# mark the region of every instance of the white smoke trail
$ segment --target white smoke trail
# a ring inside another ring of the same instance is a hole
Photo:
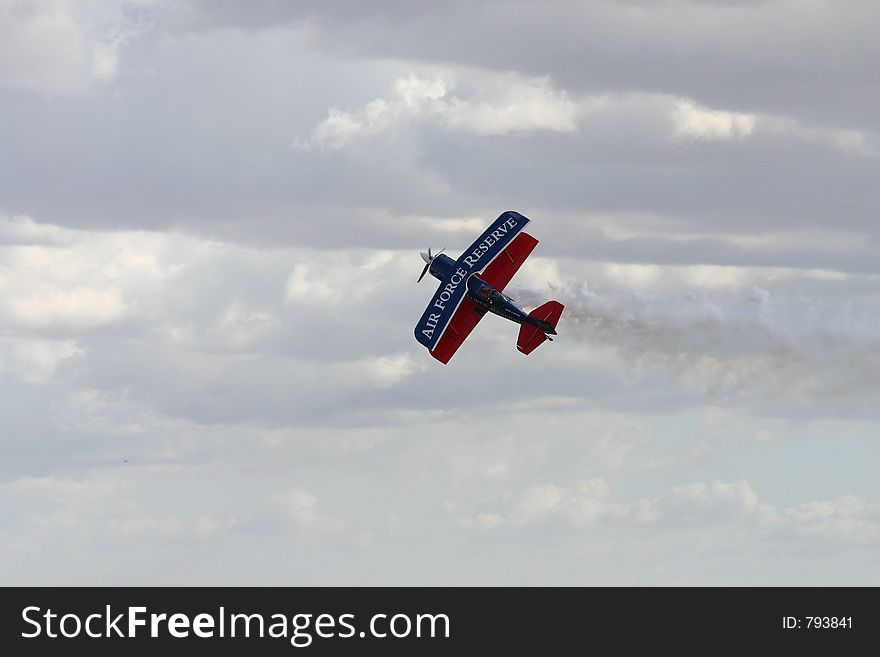
[[[654,296],[618,289],[598,292],[583,284],[549,291],[552,296],[567,305],[560,324],[560,335],[583,343],[584,347],[610,348],[627,361],[634,372],[667,370],[682,378],[688,387],[712,394],[781,396],[807,403],[818,401],[855,408],[880,409],[880,314],[876,308],[844,299],[789,298],[760,287],[736,291],[692,290],[676,295]],[[547,299],[547,291],[520,289],[511,293],[525,308],[538,305]]]

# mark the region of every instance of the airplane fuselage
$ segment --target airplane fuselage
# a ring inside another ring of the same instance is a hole
[[[505,295],[480,278],[478,274],[471,274],[467,279],[467,296],[479,306],[487,311],[519,324],[526,324],[535,326],[548,334],[555,335],[556,331],[552,325],[542,320],[531,316],[516,305],[511,298]],[[454,270],[456,261],[444,254],[438,254],[431,263],[429,270],[432,276],[442,281]]]

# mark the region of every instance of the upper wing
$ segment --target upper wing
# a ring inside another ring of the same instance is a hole
[[[502,291],[533,250],[538,243],[537,239],[525,232],[517,235],[507,248],[478,276],[497,290]]]
[[[465,298],[462,302],[449,323],[447,329],[431,353],[433,357],[446,365],[454,354],[487,311],[469,298]]]
[[[482,272],[495,260],[523,229],[530,220],[523,215],[512,211],[508,211],[501,214],[479,238],[462,253],[457,262],[458,266],[470,273]]]

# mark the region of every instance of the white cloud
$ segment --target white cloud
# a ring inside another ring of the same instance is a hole
[[[491,74],[443,70],[423,75],[413,74],[397,80],[394,85],[394,96],[389,99],[376,98],[358,111],[345,111],[336,107],[330,109],[327,116],[313,131],[308,140],[295,142],[306,148],[315,145],[323,149],[339,150],[356,137],[375,135],[403,121],[432,121],[451,130],[459,130],[480,135],[503,135],[538,131],[575,132],[579,108],[565,93],[553,88],[546,78],[527,78],[514,74]],[[462,96],[459,89],[466,90],[466,96]]]
[[[426,367],[407,339],[402,345],[399,335],[376,330],[394,321],[371,310],[394,302],[403,279],[411,291],[419,258],[384,249],[343,253],[283,247],[270,251],[181,235],[127,231],[110,233],[65,229],[21,219],[0,223],[11,243],[0,245],[0,329],[6,332],[0,362],[4,380],[59,384],[47,420],[62,429],[94,435],[142,435],[181,430],[174,418],[225,414],[244,403],[257,416],[300,423],[315,415],[313,410],[343,395],[356,396],[401,386]],[[77,367],[60,367],[75,358]],[[319,378],[303,374],[320,370]]]
[[[860,545],[875,545],[880,543],[880,506],[861,497],[849,495],[830,500],[818,500],[780,509],[767,505],[760,505],[758,522],[761,528],[769,538],[796,539],[803,541],[818,540]]]
[[[42,384],[51,380],[61,362],[82,353],[81,349],[72,340],[50,340],[27,338],[7,338],[0,341],[0,371],[6,369],[15,373],[23,382],[31,384]]]
[[[847,496],[781,508],[760,501],[757,492],[744,480],[728,483],[717,480],[709,483],[697,482],[673,487],[666,495],[614,501],[605,485],[562,486],[550,484],[528,487],[517,493],[496,496],[497,509],[481,509],[466,517],[461,527],[477,536],[486,535],[505,542],[506,549],[552,532],[553,544],[575,543],[579,557],[588,552],[596,561],[624,561],[640,572],[634,581],[644,581],[655,569],[644,566],[645,561],[658,564],[664,575],[661,581],[684,583],[694,573],[723,581],[785,582],[793,574],[799,579],[807,576],[815,555],[821,555],[822,562],[834,571],[830,583],[848,575],[855,582],[873,581],[877,574],[858,567],[848,572],[844,564],[880,542],[880,507],[862,497]],[[728,578],[729,568],[737,568],[737,577]],[[721,573],[713,571],[711,563],[721,567]],[[767,575],[765,568],[770,567],[774,574]],[[612,581],[622,581],[618,573]]]
[[[508,513],[486,512],[477,513],[474,518],[465,520],[465,526],[477,528],[482,531],[494,531],[504,529],[521,529],[532,526],[558,526],[570,529],[579,529],[595,523],[608,515],[613,507],[607,500],[610,491],[607,482],[602,478],[581,481],[574,487],[563,487],[553,484],[532,485],[521,492],[515,505]]]
[[[328,117],[321,122],[315,129],[311,140],[322,148],[340,149],[350,140],[368,129],[374,129],[375,124],[368,124],[366,119],[358,118],[337,108],[331,108],[328,113]],[[375,121],[379,119],[368,111],[367,116]]]
[[[713,110],[698,105],[688,99],[676,99],[672,111],[675,137],[725,141],[733,139],[740,139],[752,133],[758,119],[755,114]]]
[[[306,531],[337,533],[343,531],[344,527],[343,523],[336,519],[319,513],[318,508],[318,498],[312,493],[302,488],[297,487],[273,495],[270,499],[270,504],[280,509],[302,529]]]
[[[752,514],[758,506],[758,496],[745,480],[729,483],[725,483],[717,480],[707,484],[700,482],[673,487],[671,497],[664,503],[663,516],[670,522],[696,525],[719,522],[732,522],[740,520]]]
[[[173,543],[187,542],[204,543],[212,541],[232,532],[236,525],[236,518],[218,518],[208,515],[200,515],[194,518],[182,518],[172,517],[160,518],[142,517],[117,519],[111,526],[113,534],[124,539],[154,542]]]
[[[35,329],[58,327],[75,331],[103,326],[122,319],[133,309],[130,305],[132,293],[149,281],[158,282],[163,274],[156,260],[164,238],[146,234],[109,234],[72,231],[57,227],[38,224],[26,218],[0,221],[0,230],[12,239],[5,244],[0,244],[0,261],[4,266],[0,273],[0,324]]]
[[[233,302],[223,313],[218,322],[216,328],[218,336],[229,344],[240,347],[246,347],[258,343],[261,338],[265,338],[278,327],[279,318],[268,312],[250,309],[240,302]]]
[[[664,496],[618,501],[611,500],[609,484],[602,479],[592,479],[567,488],[552,484],[533,485],[516,494],[508,510],[479,511],[463,520],[463,528],[480,533],[506,533],[516,531],[553,529],[566,532],[598,534],[606,530],[635,531],[643,527],[668,528],[674,531],[702,531],[715,527],[735,528],[739,535],[755,545],[765,541],[797,541],[807,544],[817,539],[833,545],[872,545],[880,542],[880,506],[858,497],[844,496],[835,499],[810,502],[787,508],[778,508],[760,501],[757,493],[746,480],[727,483],[716,480],[709,483],[697,482],[675,486]]]
[[[110,81],[117,76],[119,65],[119,43],[100,43],[93,46],[92,55],[92,71],[95,78],[99,81],[104,82]]]
[[[61,245],[68,244],[76,236],[76,232],[57,225],[35,222],[32,218],[26,215],[16,215],[12,217],[0,217],[0,245],[4,246],[21,245]]]
[[[293,145],[306,149],[341,150],[353,140],[375,136],[408,122],[426,122],[481,136],[497,136],[539,132],[583,133],[595,138],[612,128],[612,134],[636,134],[646,141],[659,137],[674,144],[687,141],[732,142],[763,136],[777,136],[790,141],[816,144],[862,156],[874,155],[862,131],[805,125],[793,118],[758,112],[743,112],[707,107],[690,98],[659,93],[622,93],[573,96],[553,86],[548,78],[527,77],[514,73],[491,73],[477,70],[436,68],[419,74],[414,73],[396,80],[391,98],[378,98],[366,104],[359,110],[347,110],[333,106],[307,139],[297,138]],[[646,127],[665,131],[659,135],[645,133]]]
[[[381,387],[389,387],[396,384],[414,374],[425,370],[424,364],[415,360],[410,354],[405,353],[392,356],[385,356],[371,361],[369,365],[372,376]]]
[[[110,390],[82,387],[67,391],[53,400],[50,418],[53,426],[62,431],[95,436],[123,437],[149,434],[150,430],[178,435],[179,425],[132,398],[131,390],[125,388]],[[190,446],[185,443],[179,443],[163,450],[156,444],[156,457],[163,459],[178,459]],[[125,443],[119,445],[119,451],[125,452]]]
[[[303,263],[295,265],[288,279],[286,290],[288,301],[299,303],[320,304],[333,303],[340,300],[342,296],[342,290],[333,287],[328,279],[329,271],[315,272],[310,265]]]
[[[66,289],[37,289],[23,290],[14,298],[8,300],[7,307],[14,321],[33,328],[41,328],[55,325],[68,326],[74,329],[90,328],[109,323],[123,316],[125,307],[118,289],[99,289],[78,286]]]
[[[566,93],[554,88],[546,78],[524,80],[518,76],[510,74],[492,81],[486,99],[479,95],[474,100],[452,97],[440,113],[444,124],[454,130],[462,130],[481,135],[501,135],[540,131],[569,133],[577,131],[577,120],[580,110],[578,104],[570,99]]]

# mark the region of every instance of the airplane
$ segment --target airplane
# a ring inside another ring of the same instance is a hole
[[[433,254],[430,247],[420,255],[426,263],[418,282],[429,272],[441,282],[414,331],[417,341],[426,347],[434,358],[446,365],[480,320],[489,312],[521,325],[516,348],[523,354],[529,354],[552,335],[557,335],[556,327],[565,306],[557,301],[550,301],[527,313],[518,307],[511,298],[502,293],[504,288],[537,245],[538,240],[521,230],[531,221],[520,213],[508,211],[501,214],[456,261],[439,251]]]

